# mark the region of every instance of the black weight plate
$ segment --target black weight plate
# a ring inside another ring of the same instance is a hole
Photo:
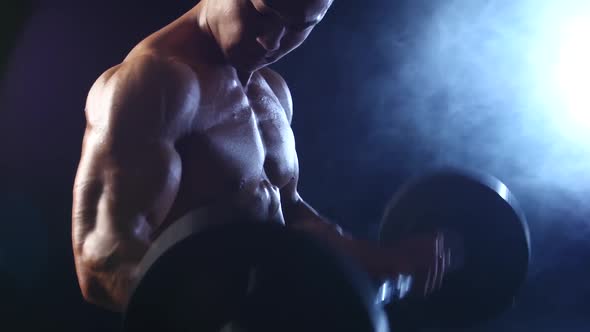
[[[494,318],[511,306],[518,291],[525,280],[528,269],[530,254],[530,243],[528,227],[525,218],[514,196],[502,182],[488,175],[453,169],[444,169],[430,173],[406,184],[394,197],[386,208],[381,224],[380,241],[383,245],[393,244],[400,239],[419,233],[439,229],[455,231],[463,236],[465,249],[464,267],[446,276],[442,288],[424,300],[402,301],[388,305],[386,309],[389,315],[392,326],[396,326],[396,320],[404,325],[418,325],[424,327],[466,327]]]

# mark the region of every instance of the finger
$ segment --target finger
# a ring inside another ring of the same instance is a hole
[[[449,258],[447,272],[455,271],[461,269],[464,264],[464,255],[465,257],[463,239],[457,233],[449,231],[445,231],[445,249]]]
[[[426,278],[422,289],[422,296],[426,296],[431,293],[431,286],[433,283],[434,273],[434,269],[430,268],[426,274]]]
[[[410,298],[423,298],[427,293],[427,286],[429,277],[427,271],[423,270],[416,270],[411,273],[412,282],[407,295]]]
[[[428,271],[426,279],[426,283],[424,286],[424,295],[432,293],[436,289],[438,282],[438,278],[439,262],[438,254],[440,250],[441,240],[440,242],[441,237],[441,233],[436,233],[434,239],[431,243],[434,245],[432,246],[428,256],[432,263],[432,265],[428,267]]]
[[[439,289],[441,288],[447,266],[446,257],[445,238],[442,234],[438,240],[437,253],[436,251],[437,265],[436,264],[437,269],[436,282],[435,289]]]
[[[436,281],[435,285],[434,290],[437,290],[441,288],[445,277],[446,269],[446,256],[443,251],[438,254],[438,261],[436,275]]]
[[[441,234],[437,234],[435,241],[433,256],[434,262],[432,272],[432,277],[429,291],[432,292],[439,288],[441,276],[441,268],[442,268],[440,256],[443,238]]]
[[[445,260],[445,271],[451,271],[451,270],[453,266],[453,261],[454,257],[453,257],[451,249],[447,248],[445,248],[445,254],[444,252]]]

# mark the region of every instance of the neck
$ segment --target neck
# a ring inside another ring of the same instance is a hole
[[[253,73],[252,72],[242,71],[236,69],[236,73],[239,80],[243,88],[247,88],[249,82],[251,78]]]
[[[228,62],[220,47],[216,37],[211,26],[209,18],[207,14],[208,10],[207,5],[208,7],[209,0],[203,0],[192,9],[188,14],[196,24],[200,34],[202,35],[205,42],[209,49],[213,50],[212,54],[215,59],[217,59],[217,63],[221,58],[223,63],[235,69],[237,77],[244,88],[246,88],[253,74],[251,71],[244,71],[234,67]]]
[[[209,23],[208,15],[207,17],[208,2],[207,0],[203,0],[189,11],[189,14],[197,24],[197,28],[199,32],[216,44],[217,42]]]

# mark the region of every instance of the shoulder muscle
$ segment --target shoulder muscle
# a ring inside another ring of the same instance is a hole
[[[195,74],[189,67],[183,64],[151,55],[142,55],[128,60],[106,71],[95,83],[89,92],[86,107],[87,123],[90,129],[101,131],[108,131],[111,136],[123,131],[127,135],[134,133],[142,135],[154,135],[173,139],[175,135],[179,135],[189,127],[196,113],[200,97],[199,85]]]

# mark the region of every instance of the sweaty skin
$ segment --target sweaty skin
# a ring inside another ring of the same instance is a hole
[[[291,124],[293,106],[288,87],[280,75],[266,67],[299,46],[329,9],[332,0],[214,0],[204,0],[178,19],[141,41],[121,63],[105,71],[90,88],[85,108],[87,123],[79,165],[73,190],[72,240],[77,274],[82,293],[86,300],[113,311],[123,311],[129,299],[129,290],[137,281],[135,267],[161,231],[189,211],[206,207],[254,220],[284,224],[310,231],[356,259],[376,278],[403,272],[414,272],[428,266],[421,291],[428,292],[440,285],[445,264],[436,253],[432,235],[389,251],[356,241],[321,216],[302,199],[297,191],[299,168]],[[394,252],[413,255],[413,260],[397,258]]]

